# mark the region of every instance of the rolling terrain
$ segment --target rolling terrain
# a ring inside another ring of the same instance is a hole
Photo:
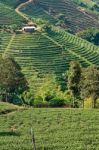
[[[72,1],[68,1],[58,0],[57,2],[57,6],[56,8],[55,1],[48,1],[46,0],[40,1],[33,0],[35,1],[21,1],[24,2],[16,7],[18,3],[15,0],[10,4],[9,0],[5,0],[4,2],[0,1],[0,6],[7,7],[11,12],[13,16],[13,14],[12,9],[16,15],[18,17],[29,21],[30,18],[36,22],[39,22],[39,18],[40,19],[48,23],[53,25],[53,29],[49,32],[48,33],[44,31],[40,32],[35,32],[31,34],[27,33],[21,34],[12,33],[14,34],[3,32],[0,33],[0,54],[4,57],[13,57],[21,67],[23,72],[26,76],[26,77],[30,84],[31,84],[31,80],[33,80],[33,85],[37,86],[41,85],[44,75],[47,74],[52,73],[57,75],[55,76],[61,76],[69,67],[69,63],[73,60],[78,60],[82,65],[83,66],[87,66],[92,64],[99,65],[99,48],[90,43],[75,36],[66,32],[64,29],[60,29],[54,26],[55,25],[57,21],[56,17],[52,14],[48,12],[48,8],[49,6],[53,8],[58,13],[67,14],[67,16],[78,26],[74,26],[76,25],[70,23],[69,27],[73,27],[72,29],[76,31],[75,27],[79,28],[79,24],[81,20],[89,23],[89,24],[93,26],[97,26],[98,25],[98,21],[97,20],[92,23],[89,21],[93,21],[92,18],[87,18],[86,13],[85,15],[78,10],[76,6]],[[19,23],[22,25],[22,20],[18,21],[17,17],[12,17],[12,23],[10,19],[7,20],[12,24]],[[3,16],[4,20],[3,22],[1,19],[1,24],[5,25],[4,24],[5,19]],[[4,15],[7,16],[8,14],[11,18],[11,13],[8,13]],[[84,23],[85,22],[81,23],[84,28]],[[83,17],[83,20],[78,18]],[[72,18],[70,17],[74,17],[74,21]],[[75,20],[78,19],[79,21]],[[67,7],[68,9],[65,8]],[[13,21],[15,20],[16,22]],[[40,74],[40,79],[39,77]]]
[[[23,21],[24,23],[24,19],[17,14],[14,9],[7,5],[5,5],[5,4],[0,2],[0,26],[1,28],[5,26],[11,26],[16,25],[20,26],[22,23]]]
[[[93,27],[99,28],[99,24],[98,15],[96,15],[87,11],[85,11],[79,8],[73,1],[69,0],[49,0],[33,0],[33,2],[25,8],[24,8],[20,10],[29,16],[33,19],[41,19],[45,21],[47,21],[52,24],[52,21],[50,21],[50,17],[54,18],[56,22],[53,24],[56,26],[60,26],[64,28],[72,30],[73,32],[77,32],[88,28]],[[57,6],[56,4],[57,2]]]
[[[91,27],[98,28],[99,24],[98,15],[87,10],[83,10],[71,0],[0,0],[0,55],[4,58],[14,58],[21,68],[29,84],[30,92],[26,100],[30,101],[33,103],[35,100],[33,96],[31,101],[31,96],[39,90],[43,83],[50,79],[46,79],[46,75],[56,75],[54,76],[62,78],[64,74],[69,68],[71,61],[75,60],[79,61],[82,66],[85,67],[92,65],[99,66],[99,47],[78,37],[77,36],[67,32],[68,29],[74,33]],[[36,150],[99,150],[99,109],[95,109],[67,108],[68,106],[61,108],[34,108],[31,106],[23,104],[23,100],[21,96],[17,95],[14,99],[18,104],[18,97],[22,102],[23,106],[18,106],[11,104],[0,102],[0,150],[34,150],[33,145],[33,136],[36,146]],[[41,28],[41,30],[30,33],[22,32],[18,32],[24,25],[24,23],[28,23],[30,21],[37,24],[37,26]],[[12,27],[15,26],[19,29],[12,32]],[[43,90],[45,93],[47,85],[49,87],[50,80]],[[38,104],[40,98],[40,94],[36,101]],[[48,31],[43,27],[44,25],[48,27]],[[9,31],[5,30],[9,27]],[[41,95],[43,93],[41,87]],[[51,85],[51,89],[53,93],[53,90]],[[99,0],[93,0],[97,2]],[[51,96],[47,93],[49,97]]]
[[[1,25],[10,25],[12,24],[21,25],[27,20],[23,20],[27,18],[22,18],[18,12],[16,15],[15,8],[17,11],[17,6],[19,7],[20,11],[24,12],[23,13],[34,21],[40,23],[47,23],[51,24],[55,26],[59,26],[66,29],[72,30],[74,33],[91,27],[95,27],[98,28],[99,26],[99,22],[98,15],[95,14],[81,9],[71,0],[61,0],[55,1],[49,0],[51,1],[45,0],[31,0],[29,5],[28,0],[12,0],[14,1],[7,0],[3,0],[5,1],[0,0],[0,6],[2,7],[0,13],[1,21]],[[25,6],[21,3],[25,3],[26,2]],[[11,15],[14,14],[14,16]],[[56,4],[57,1],[57,6]],[[20,6],[23,5],[22,7]],[[6,19],[6,23],[5,21]],[[22,16],[22,13],[21,14]]]
[[[23,72],[29,80],[32,78],[35,73],[39,73],[43,75],[49,73],[53,73],[59,76],[61,76],[69,67],[69,63],[73,60],[78,60],[83,66],[87,66],[93,64],[99,65],[99,48],[95,46],[94,46],[88,42],[70,34],[66,32],[62,31],[56,32],[58,31],[52,31],[54,32],[48,34],[36,32],[32,34],[17,34],[1,33],[1,55],[3,55],[3,57],[10,57],[14,58],[21,67],[23,71]],[[45,42],[46,43],[48,44],[46,46]],[[38,81],[39,83],[40,85],[40,81]],[[37,77],[36,80],[37,82]]]

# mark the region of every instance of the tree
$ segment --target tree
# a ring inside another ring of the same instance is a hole
[[[95,66],[90,66],[90,67],[83,69],[81,77],[80,85],[81,93],[81,98],[83,98],[83,99],[91,97],[93,101],[93,103],[92,101],[93,105],[94,109],[96,105],[96,101],[99,97],[99,68],[98,68]]]
[[[0,57],[0,92],[1,100],[8,101],[10,101],[12,97],[13,94],[20,94],[29,87],[28,86],[28,85],[26,80],[23,74],[22,74],[20,66],[12,59],[10,58],[5,58],[7,59]]]
[[[73,97],[73,107],[75,107],[76,101],[75,101],[79,96],[79,86],[81,74],[81,67],[79,63],[75,61],[72,61],[70,64],[70,66],[68,76],[68,84],[67,82],[68,86],[68,89]]]
[[[99,29],[91,28],[92,29],[88,29],[77,33],[77,37],[78,36],[90,42],[91,42],[96,45],[99,45]]]

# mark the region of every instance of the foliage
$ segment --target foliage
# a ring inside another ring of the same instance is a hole
[[[89,98],[91,97],[93,101],[93,102],[92,106],[95,107],[96,107],[96,101],[99,97],[99,68],[94,66],[90,66],[87,68],[83,69],[81,77],[80,87],[81,89],[80,88],[81,92],[81,96],[84,100],[85,98]]]
[[[98,13],[99,11],[99,5],[97,0],[96,1],[94,0],[71,0],[73,1],[80,6],[88,9],[94,11]]]
[[[93,106],[92,100],[93,101],[91,97],[87,98],[84,100],[84,108],[92,108]]]
[[[53,75],[46,75],[42,84],[41,87],[40,86],[35,94],[35,99],[38,99],[38,97],[41,97],[42,101],[48,101],[55,96],[56,92],[58,88],[57,82],[56,81],[56,77]]]
[[[93,43],[94,44],[98,46],[99,44],[99,29],[91,28],[93,29],[88,29],[77,33],[77,37],[78,36],[82,38],[87,40],[88,41]]]
[[[45,32],[50,33],[52,30],[52,26],[48,24],[45,24],[43,27],[43,28]]]
[[[73,103],[74,108],[75,106],[75,99],[77,99],[77,97],[78,97],[80,93],[79,92],[79,85],[81,74],[81,67],[79,63],[75,61],[73,61],[70,63],[70,67],[68,75],[68,91],[69,89],[71,93],[74,98]]]
[[[23,102],[23,104],[31,105],[32,106],[34,102],[34,94],[32,90],[33,89],[27,89],[29,90],[25,91],[21,94],[21,98]]]
[[[0,100],[7,101],[11,101],[12,98],[14,94],[19,94],[23,92],[23,91],[27,89],[27,82],[24,76],[21,72],[21,68],[20,67],[13,59],[9,58],[2,58],[1,56],[0,61],[0,95],[2,99]]]
[[[33,105],[33,106],[37,108],[37,107],[40,108],[45,107],[49,107],[49,103],[47,101],[43,101],[40,96],[39,98],[38,96],[38,99],[35,99]]]
[[[65,102],[64,104],[64,100],[54,98],[49,101],[49,105],[52,107],[59,107],[64,106]]]

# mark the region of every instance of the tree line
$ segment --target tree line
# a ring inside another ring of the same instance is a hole
[[[73,104],[74,108],[77,102],[78,103],[79,100],[83,100],[83,103],[86,98],[90,98],[91,96],[92,100],[92,107],[96,108],[96,102],[99,97],[99,67],[92,65],[94,66],[90,66],[86,68],[82,68],[80,64],[77,62],[74,61],[70,63],[70,66],[68,78],[68,88],[71,93],[73,97]]]
[[[85,68],[82,67],[79,62],[73,60],[70,64],[69,70],[64,73],[64,76],[61,76],[61,78],[58,78],[54,75],[49,75],[45,76],[44,82],[42,84],[36,91],[34,91],[30,88],[26,79],[20,68],[19,64],[15,63],[17,62],[11,58],[4,58],[0,57],[0,101],[10,102],[12,102],[10,103],[31,105],[35,107],[84,107],[84,103],[86,99],[91,98],[92,107],[94,108],[97,107],[97,100],[99,97],[99,67],[92,65],[94,66],[89,66]]]

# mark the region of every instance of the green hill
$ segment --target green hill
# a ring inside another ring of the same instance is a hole
[[[69,63],[73,60],[78,60],[83,66],[87,66],[91,64],[94,64],[99,65],[99,51],[98,47],[94,46],[88,42],[61,30],[57,31],[54,30],[49,33],[40,33],[36,32],[31,34],[26,33],[24,34],[14,34],[2,33],[0,34],[1,40],[1,54],[5,57],[12,57],[19,63],[22,68],[23,72],[26,76],[29,81],[31,82],[31,80],[35,74],[36,73],[41,74],[42,77],[41,77],[39,81],[39,77],[33,79],[35,83],[38,87],[41,81],[42,83],[42,78],[45,74],[50,73],[56,74],[57,76],[61,76],[68,68],[69,67]],[[38,79],[38,83],[37,85],[37,81]]]
[[[25,19],[20,16],[16,13],[14,8],[11,6],[9,2],[11,2],[13,5],[12,1],[7,1],[3,1],[3,4],[2,1],[0,1],[0,28],[4,28],[5,25],[7,29],[8,25],[9,27],[18,26],[16,27],[21,26],[23,25],[21,24],[25,22]],[[9,5],[7,5],[7,2],[8,2]]]
[[[11,6],[5,5],[5,4],[0,2],[0,27],[3,28],[5,26],[16,26],[14,25],[19,26],[21,26],[24,21],[24,19],[15,12],[14,8],[10,7]]]
[[[60,0],[62,1],[58,0],[56,6],[56,1],[40,0],[36,0],[31,4],[29,4],[21,10],[25,14],[29,17],[33,17],[31,18],[36,22],[41,22],[44,24],[50,24],[54,27],[48,33],[44,31],[40,32],[35,32],[31,34],[27,33],[22,34],[18,34],[14,33],[15,34],[7,33],[2,31],[0,34],[0,54],[1,54],[5,57],[12,57],[19,63],[21,67],[23,72],[31,85],[32,83],[32,86],[36,85],[37,87],[41,85],[43,78],[46,74],[56,74],[56,76],[61,76],[69,67],[69,63],[73,60],[78,60],[83,66],[87,66],[92,64],[99,65],[99,48],[86,41],[66,32],[65,29],[60,29],[59,26],[56,29],[56,25],[59,21],[63,21],[59,18],[63,16],[63,20],[64,20],[64,16],[65,14],[65,19],[70,19],[71,23],[66,23],[67,28],[71,28],[74,31],[85,28],[89,27],[89,25],[92,26],[97,27],[98,23],[97,21],[93,21],[93,19],[87,16],[83,13],[78,10],[76,5],[71,1],[65,0],[66,1]],[[1,25],[13,25],[18,24],[22,25],[22,23],[24,19],[15,12],[15,8],[17,4],[21,2],[26,2],[24,1],[19,1],[13,0],[12,2],[9,0],[3,0],[5,1],[0,1],[1,12]],[[8,21],[5,17],[7,18],[8,16]],[[54,12],[52,10],[53,8]],[[33,83],[30,82],[33,81]]]
[[[0,0],[0,4],[1,3],[5,4],[12,8],[15,8],[20,4],[27,1],[28,0]]]
[[[79,9],[78,5],[77,5],[71,0],[49,0],[34,0],[32,4],[30,4],[21,10],[23,12],[28,15],[33,19],[42,19],[43,21],[47,21],[51,24],[53,19],[49,20],[51,19],[49,18],[54,18],[56,22],[54,22],[54,25],[63,27],[64,28],[70,29],[74,32],[77,32],[91,27],[95,27],[98,28],[99,26],[98,16],[94,14],[87,11],[82,11],[84,10]]]

